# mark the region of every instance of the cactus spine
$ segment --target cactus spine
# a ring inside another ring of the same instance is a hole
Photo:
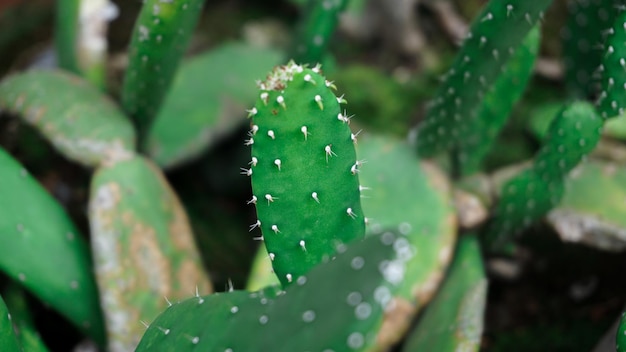
[[[252,147],[250,165],[241,172],[252,177],[253,197],[249,202],[256,205],[258,220],[251,228],[260,228],[276,273],[285,286],[324,259],[328,260],[336,248],[364,234],[365,218],[361,209],[358,173],[362,162],[357,161],[354,146],[356,137],[349,129],[350,116],[341,111],[340,103],[345,102],[331,91],[333,85],[322,76],[318,67],[311,69],[296,64],[292,62],[273,71],[265,82],[260,83],[261,92],[255,107],[249,111],[252,118],[252,128],[246,144]]]

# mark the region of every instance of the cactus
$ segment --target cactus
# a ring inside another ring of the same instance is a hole
[[[344,10],[348,2],[347,0],[325,0],[321,1],[309,1],[306,11],[306,17],[302,22],[299,34],[295,39],[291,57],[294,61],[313,65],[323,60],[327,48],[337,26],[340,13]]]
[[[6,305],[11,313],[11,321],[16,335],[23,351],[34,352],[48,352],[48,349],[37,332],[34,320],[29,308],[27,300],[22,289],[15,283],[9,283],[3,292]],[[4,346],[1,341],[0,346]]]
[[[98,169],[92,182],[89,213],[96,274],[102,298],[109,338],[109,348],[113,351],[128,351],[135,347],[143,333],[143,328],[137,323],[141,320],[150,321],[167,306],[167,299],[180,299],[197,289],[203,292],[211,292],[211,285],[204,274],[187,219],[181,205],[158,169],[141,157],[137,157]]]
[[[357,240],[339,251],[335,260],[317,266],[304,276],[300,276],[277,297],[269,297],[261,293],[248,293],[239,291],[203,297],[195,297],[173,305],[156,319],[149,327],[137,351],[181,350],[192,349],[223,351],[254,350],[288,351],[299,350],[304,347],[313,350],[358,350],[383,349],[388,346],[380,345],[389,330],[394,328],[394,315],[399,314],[404,307],[392,298],[400,284],[405,278],[405,264],[413,255],[404,237],[385,230],[382,235],[371,236],[364,240]],[[249,335],[243,340],[240,336],[243,330]],[[330,307],[328,302],[338,302]]]
[[[616,334],[616,352],[625,352],[626,350],[626,313],[622,313],[622,314],[618,327]]]
[[[604,52],[600,48],[604,45],[607,34],[607,29],[611,27],[620,11],[615,8],[622,2],[615,0],[573,0],[568,2],[568,20],[566,25],[562,30],[565,71],[566,82],[571,93],[578,98],[596,97],[599,91],[598,69],[602,62]]]
[[[626,247],[626,219],[623,215],[626,211],[626,203],[622,200],[626,199],[626,169],[618,164],[596,161],[590,161],[579,166],[567,177],[565,185],[566,191],[558,207],[550,212],[547,219],[559,234],[562,240],[583,243],[607,251],[623,251]]]
[[[23,351],[14,332],[13,327],[11,320],[11,316],[3,299],[0,296],[0,345],[4,351],[11,352],[19,352]]]
[[[502,74],[498,77],[493,86],[485,96],[476,114],[476,119],[471,125],[468,138],[460,138],[458,142],[458,158],[461,164],[461,174],[470,174],[478,171],[486,154],[492,149],[498,135],[504,126],[515,104],[522,95],[532,74],[536,57],[539,49],[540,37],[539,27],[535,26],[527,35],[522,44],[504,67]]]
[[[484,97],[493,86],[503,68],[513,55],[528,33],[542,16],[544,11],[551,1],[495,0],[489,2],[482,12],[473,23],[468,36],[451,69],[446,75],[433,103],[429,109],[425,122],[418,129],[417,147],[421,156],[430,157],[444,151],[459,153],[455,158],[462,166],[464,162],[458,141],[463,140],[462,135],[477,132],[474,128],[479,120],[478,109]]]
[[[403,347],[403,351],[438,351],[442,352],[465,351],[479,351],[481,337],[483,329],[483,318],[486,302],[487,285],[478,240],[474,235],[465,235],[459,241],[457,252],[449,270],[448,276],[442,285],[439,293],[420,318],[417,327],[411,334]]]
[[[55,45],[59,67],[75,74],[84,76],[87,80],[97,87],[102,88],[106,86],[107,39],[106,37],[108,22],[114,19],[117,15],[118,9],[110,0],[59,0],[56,6],[56,18]]]
[[[165,98],[163,105],[150,129],[143,148],[159,166],[169,169],[192,159],[214,144],[224,135],[244,123],[244,107],[255,100],[257,91],[253,81],[279,62],[281,54],[271,50],[256,48],[239,43],[230,43],[221,46],[182,64],[169,92]],[[212,77],[208,81],[199,77]],[[186,123],[181,123],[181,116],[185,119]]]
[[[81,330],[99,342],[104,341],[104,333],[96,286],[91,270],[92,266],[87,245],[63,209],[37,182],[27,171],[7,154],[4,150],[0,149],[0,205],[2,212],[0,219],[0,268],[13,279],[19,282],[41,300],[59,312]]]
[[[626,85],[626,47],[623,42],[626,38],[626,29],[623,24],[626,23],[626,11],[620,10],[613,10],[617,15],[608,31],[608,35],[604,47],[601,69],[600,70],[602,91],[599,98],[598,107],[601,116],[606,119],[622,115],[626,106],[626,93],[624,92]],[[622,2],[615,1],[616,6],[624,6]]]
[[[143,6],[135,25],[130,46],[130,62],[125,74],[122,92],[122,106],[133,118],[141,136],[144,136],[156,115],[173,78],[176,70],[189,41],[201,12],[203,1],[197,0],[183,0],[171,1],[149,0],[144,2]]]
[[[331,91],[332,83],[325,80],[317,66],[311,69],[297,65],[292,62],[273,71],[265,82],[260,83],[262,91],[255,107],[250,110],[253,125],[246,144],[252,146],[251,161],[248,168],[243,168],[242,174],[252,176],[253,197],[249,202],[256,205],[258,220],[252,227],[261,229],[274,269],[283,285],[287,285],[322,260],[328,260],[337,246],[364,235],[365,219],[361,208],[358,175],[361,164],[356,159],[354,144],[356,137],[347,126],[351,118],[341,111],[340,104],[343,98],[337,96]]]
[[[512,235],[520,232],[534,222],[547,214],[560,200],[564,192],[564,179],[568,174],[596,145],[600,137],[603,122],[592,105],[584,102],[575,102],[563,108],[557,117],[553,120],[543,146],[536,156],[532,168],[523,172],[511,180],[504,186],[500,201],[497,206],[495,219],[486,235],[486,240],[491,250],[501,249],[508,241]]]
[[[34,127],[51,142],[54,147],[66,157],[85,166],[92,167],[122,159],[133,153],[135,146],[135,133],[130,123],[113,102],[106,98],[97,89],[75,76],[58,71],[31,71],[6,78],[0,85],[0,108],[16,113],[26,122]]]

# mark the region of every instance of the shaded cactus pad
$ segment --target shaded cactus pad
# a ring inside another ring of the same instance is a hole
[[[382,235],[372,236],[341,248],[335,260],[315,266],[306,276],[300,276],[281,294],[276,297],[261,292],[249,293],[240,291],[193,298],[174,305],[162,314],[151,324],[139,346],[138,351],[196,350],[201,351],[296,351],[305,349],[313,351],[362,351],[386,347],[377,345],[383,335],[394,330],[394,318],[402,307],[392,297],[405,278],[406,263],[415,253],[403,236],[385,231]]]

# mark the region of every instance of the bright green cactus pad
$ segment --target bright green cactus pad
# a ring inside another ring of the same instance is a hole
[[[444,352],[467,351],[479,351],[483,327],[483,318],[486,306],[487,290],[487,283],[478,241],[474,235],[464,235],[459,240],[457,251],[447,276],[437,295],[427,308],[423,315],[418,321],[417,326],[405,343],[403,350],[407,352],[418,351],[433,351]]]
[[[242,174],[252,176],[253,199],[249,201],[256,205],[258,220],[252,227],[261,229],[274,269],[282,284],[286,285],[324,259],[329,259],[337,246],[364,235],[365,218],[361,209],[358,173],[362,162],[357,161],[354,146],[355,137],[348,126],[350,117],[340,110],[340,99],[331,90],[332,84],[321,75],[318,67],[311,69],[291,63],[275,69],[265,82],[260,83],[261,91],[255,108],[251,109],[252,127],[246,144],[252,147],[250,166],[242,169]]]
[[[381,235],[371,236],[364,240],[359,240],[347,246],[340,246],[336,259],[315,267],[305,276],[300,276],[277,297],[239,291],[192,298],[174,305],[162,314],[150,325],[137,351],[289,351],[355,351],[384,350],[390,346],[384,343],[386,334],[394,333],[396,317],[402,317],[404,306],[392,298],[404,280],[410,279],[406,270],[406,263],[416,252],[408,243],[405,237],[386,231]]]
[[[498,135],[504,126],[514,107],[524,92],[533,72],[536,57],[538,53],[540,41],[540,33],[539,26],[535,26],[527,35],[522,44],[504,67],[501,75],[497,78],[489,92],[485,96],[483,102],[479,107],[469,135],[458,139],[458,157],[461,168],[461,174],[469,174],[477,172],[481,169],[481,164],[485,156],[492,148]]]
[[[604,44],[607,36],[607,29],[611,28],[619,12],[614,6],[621,4],[621,0],[573,0],[568,2],[568,21],[562,31],[564,64],[565,68],[565,80],[572,93],[579,98],[585,98],[598,95],[599,91],[598,69],[602,61],[603,53],[599,46]]]
[[[500,75],[502,69],[520,46],[527,34],[541,18],[544,10],[550,5],[551,0],[491,0],[474,22],[468,36],[451,69],[447,74],[428,112],[426,119],[418,129],[417,145],[420,156],[429,157],[446,150],[451,151],[459,146],[456,142],[473,134],[479,106]],[[458,160],[462,164],[464,160]]]
[[[163,167],[169,168],[196,157],[222,136],[240,126],[243,121],[245,107],[256,99],[258,90],[253,81],[264,74],[281,60],[281,55],[276,51],[258,48],[240,43],[228,43],[183,63],[148,134],[144,148],[156,163]]]
[[[21,116],[23,120],[34,127],[51,142],[54,147],[66,157],[85,166],[95,166],[122,158],[132,153],[135,147],[135,135],[132,125],[121,112],[115,104],[94,87],[76,76],[59,71],[35,70],[9,77],[0,83],[0,108],[8,110]]]
[[[11,352],[22,352],[23,350],[19,343],[17,338],[14,332],[13,326],[11,320],[11,316],[3,299],[0,296],[0,346],[2,349],[2,351]]]
[[[394,138],[375,136],[367,134],[358,140],[357,149],[359,159],[368,160],[360,175],[361,182],[367,189],[363,191],[362,205],[368,219],[367,234],[375,233],[384,228],[397,228],[420,254],[407,263],[407,274],[412,278],[399,292],[400,298],[408,302],[416,310],[428,303],[435,292],[451,259],[456,239],[456,213],[451,201],[451,190],[447,177],[428,163],[421,163],[409,145]]]
[[[626,204],[626,167],[614,164],[595,161],[591,161],[577,167],[566,180],[566,191],[558,207],[551,211],[548,217],[549,222],[554,226],[564,240],[580,242],[605,250],[612,251],[624,250],[626,246]]]
[[[612,11],[618,13],[616,18],[614,19],[604,46],[604,52],[602,57],[601,74],[601,81],[602,91],[600,95],[598,106],[602,118],[610,118],[623,115],[626,107],[626,45],[623,44],[626,40],[626,11],[618,9],[611,8],[607,11]],[[616,1],[613,7],[624,6],[623,2]]]
[[[141,320],[149,322],[167,306],[166,299],[176,300],[187,296],[197,288],[202,293],[211,292],[211,285],[203,270],[186,215],[179,201],[167,183],[159,169],[142,157],[138,156],[100,169],[95,174],[92,182],[89,209],[89,216],[96,273],[101,294],[109,338],[109,348],[118,351],[129,351],[134,349],[144,331]]]
[[[145,133],[151,124],[160,106],[174,76],[179,63],[196,26],[204,2],[200,0],[145,0],[142,9],[136,22],[130,45],[129,64],[126,71],[122,92],[122,104],[125,109],[134,119],[141,133]]]
[[[92,271],[89,249],[63,208],[50,196],[24,168],[2,149],[0,151],[0,215],[0,269],[10,277],[19,282],[45,303],[59,312],[79,328],[100,342],[104,342],[104,330],[98,297],[98,293]]]

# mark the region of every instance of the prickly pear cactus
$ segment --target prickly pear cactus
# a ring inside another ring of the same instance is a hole
[[[438,293],[419,320],[414,331],[410,335],[403,348],[405,352],[418,351],[434,351],[443,352],[466,351],[479,351],[483,328],[483,318],[486,305],[487,285],[479,244],[476,237],[468,234],[460,238],[454,259],[447,276]]]
[[[42,301],[60,313],[80,329],[100,343],[104,342],[104,330],[96,285],[93,275],[89,248],[64,210],[17,161],[0,148],[0,215],[0,269],[15,281],[19,282]]]
[[[457,217],[452,203],[451,189],[448,178],[431,164],[419,161],[412,149],[408,144],[390,137],[384,137],[365,134],[359,140],[357,147],[359,159],[367,160],[367,164],[360,173],[360,180],[364,187],[362,202],[363,208],[368,217],[367,234],[372,235],[386,228],[396,228],[411,247],[416,249],[420,254],[407,261],[405,276],[409,278],[400,285],[394,298],[403,309],[404,315],[396,318],[398,324],[393,331],[388,330],[386,335],[380,335],[379,339],[393,343],[402,338],[404,332],[408,329],[414,315],[424,307],[434,296],[452,256],[457,235]]]
[[[196,57],[182,64],[146,138],[143,148],[158,165],[164,168],[171,168],[197,157],[208,148],[226,135],[242,125],[246,119],[244,109],[257,99],[257,90],[253,80],[261,76],[281,61],[281,54],[276,51],[238,43],[228,43]]]
[[[314,64],[321,62],[338,23],[340,14],[345,8],[348,2],[347,0],[324,0],[322,1],[309,1],[308,7],[305,11],[306,17],[299,31],[300,32],[295,41],[295,47],[293,55],[294,61],[303,63]]]
[[[584,102],[575,102],[563,108],[553,121],[543,146],[536,156],[532,168],[525,171],[508,182],[503,188],[501,199],[497,206],[495,219],[488,232],[486,238],[491,249],[501,249],[508,241],[512,235],[520,232],[534,222],[547,214],[550,209],[557,205],[564,193],[564,179],[569,173],[595,146],[599,140],[603,122],[592,105]]]
[[[607,37],[613,29],[606,31],[612,27],[620,11],[615,7],[623,3],[619,0],[570,0],[568,4],[568,20],[561,32],[563,41],[563,60],[565,68],[565,80],[572,94],[579,98],[596,97],[600,90],[598,75],[604,53],[598,46],[603,46]]]
[[[607,251],[626,251],[626,201],[626,167],[618,164],[598,161],[591,161],[578,166],[566,179],[566,191],[558,207],[552,210],[547,217],[548,222],[556,231],[564,241],[581,243]]]
[[[203,1],[199,0],[146,0],[143,5],[135,26],[132,36],[129,55],[129,64],[126,71],[122,91],[122,105],[133,118],[141,134],[146,132],[158,110],[169,87],[201,13]]]
[[[11,321],[18,340],[24,351],[33,352],[47,352],[49,351],[42,340],[37,331],[34,320],[27,301],[25,291],[14,282],[11,282],[3,288],[3,293],[5,302],[11,313]],[[1,341],[0,346],[4,346]]]
[[[112,101],[87,82],[76,76],[60,71],[50,71],[34,70],[9,77],[0,83],[0,107],[16,114],[46,137],[57,150],[67,158],[86,166],[91,167],[124,158],[133,153],[135,146],[135,133],[132,125]]]
[[[0,345],[3,351],[10,352],[22,352],[23,350],[19,343],[17,338],[14,332],[13,326],[11,320],[11,316],[3,299],[0,296]]]
[[[458,160],[461,174],[469,174],[477,172],[481,169],[483,159],[492,148],[498,135],[504,126],[515,105],[525,91],[533,72],[540,42],[540,26],[535,26],[527,35],[522,44],[503,68],[503,72],[496,80],[479,107],[472,125],[471,130],[466,136],[458,139]]]
[[[251,293],[238,291],[188,299],[172,306],[152,322],[136,351],[202,350],[209,351],[281,351],[314,350],[355,351],[384,350],[390,346],[381,344],[380,336],[394,329],[394,322],[403,307],[392,297],[406,278],[406,262],[416,254],[408,245],[405,237],[385,230],[382,234],[369,237],[340,247],[335,260],[317,266],[304,276],[300,276],[283,292],[274,297],[263,292]],[[245,331],[246,337],[240,336]]]
[[[462,136],[470,134],[474,131],[479,106],[500,75],[502,69],[520,46],[527,34],[540,19],[551,1],[547,0],[528,1],[524,0],[493,0],[488,2],[485,8],[473,23],[467,38],[451,69],[446,75],[424,122],[418,129],[417,146],[420,156],[429,157],[444,151],[459,152],[458,141],[463,140]],[[458,163],[463,164],[464,160],[459,159]]]
[[[98,170],[92,181],[89,209],[89,216],[96,273],[103,304],[109,340],[109,348],[113,351],[129,351],[135,348],[144,330],[139,321],[150,321],[168,305],[167,300],[177,300],[197,290],[202,293],[211,292],[211,286],[202,267],[187,218],[181,205],[159,170],[144,158],[138,156]]]
[[[623,8],[624,4],[620,1],[616,1],[614,7],[618,7],[618,9],[611,8],[608,10],[617,13],[617,16],[612,23],[612,27],[608,30],[608,36],[604,45],[604,53],[602,57],[601,74],[601,83],[602,91],[599,98],[598,107],[602,118],[612,118],[623,114],[626,107],[626,46],[623,44],[626,39],[626,12]],[[620,10],[618,5],[622,7]]]
[[[626,313],[622,313],[621,319],[617,330],[616,337],[616,352],[626,352]]]
[[[357,160],[354,147],[356,137],[349,128],[350,117],[339,108],[344,98],[335,96],[332,84],[321,75],[319,67],[308,68],[292,63],[276,68],[260,86],[261,90],[255,107],[250,110],[252,122],[249,138],[245,143],[251,146],[251,159],[248,167],[242,169],[242,174],[252,177],[253,198],[248,202],[256,206],[258,220],[250,229],[260,228],[276,273],[283,285],[287,285],[322,260],[328,260],[338,246],[364,235],[365,221],[360,202],[360,188],[358,175],[362,162]]]

